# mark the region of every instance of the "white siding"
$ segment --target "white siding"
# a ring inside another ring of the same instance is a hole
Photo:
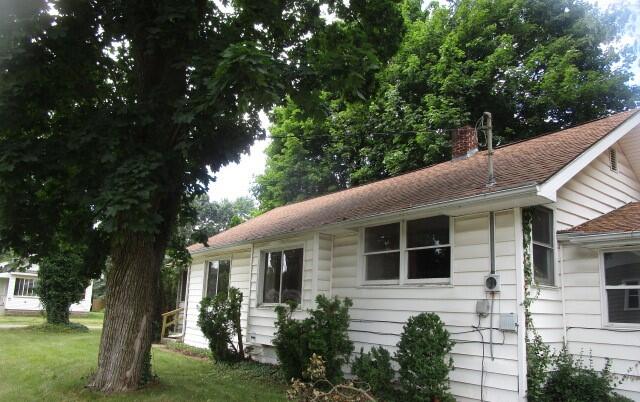
[[[43,311],[44,309],[40,301],[39,297],[35,296],[30,297],[16,296],[14,294],[15,282],[16,278],[23,278],[30,279],[37,278],[37,275],[34,275],[14,273],[8,278],[7,291],[5,303],[5,312],[10,314],[13,311],[18,312]],[[92,299],[92,284],[85,289],[84,298],[80,302],[72,304],[69,310],[73,313],[85,313],[90,311]]]
[[[483,287],[483,280],[490,270],[489,225],[488,213],[478,215],[457,217],[454,221],[453,258],[453,286],[361,286],[358,282],[358,234],[335,236],[333,246],[332,294],[353,299],[354,305],[350,312],[352,320],[350,334],[358,352],[361,347],[367,350],[374,345],[383,345],[393,352],[404,324],[409,317],[424,312],[435,312],[442,318],[457,343],[452,353],[455,369],[450,374],[452,392],[459,400],[480,399],[480,386],[483,349],[479,334],[471,331],[473,325],[478,325],[478,317],[475,312],[476,301],[487,297]],[[518,400],[517,337],[515,333],[503,333],[494,329],[494,361],[489,356],[490,351],[489,344],[485,343],[485,400]],[[517,312],[515,274],[516,268],[514,215],[512,211],[496,213],[496,270],[501,276],[502,290],[496,297],[494,308],[495,314]],[[489,318],[483,318],[480,325],[485,328],[489,326]],[[484,340],[488,342],[490,331],[483,330]],[[494,328],[498,322],[497,315],[494,319]]]
[[[601,296],[598,251],[576,246],[562,246],[559,253],[561,268],[564,272],[564,277],[560,279],[564,287],[566,338],[569,350],[573,353],[593,354],[596,368],[601,368],[606,357],[612,358],[614,372],[624,374],[640,360],[640,335],[636,332],[616,332],[603,328],[601,305]],[[618,208],[629,202],[640,200],[640,184],[625,155],[620,147],[616,145],[618,157],[618,172],[613,172],[609,167],[608,152],[606,152],[565,185],[558,193],[558,199],[555,206],[557,214],[557,229],[561,230],[582,223]],[[537,323],[550,327],[555,325],[553,340],[557,342],[562,340],[565,329],[560,325],[556,325],[558,313],[562,317],[562,304],[553,303],[554,318],[548,315],[543,318],[538,317]],[[636,365],[632,372],[637,381],[626,381],[618,387],[618,391],[635,400],[640,400],[640,369]],[[560,290],[555,290],[553,295],[560,295]],[[546,300],[546,308],[552,309]]]
[[[231,264],[230,286],[237,288],[243,293],[243,299],[241,315],[241,322],[243,329],[243,333],[246,338],[247,330],[247,323],[249,300],[249,286],[251,254],[250,250],[243,250],[230,253],[207,257],[207,260],[200,259],[193,262],[189,272],[189,279],[188,283],[186,320],[184,340],[185,343],[194,346],[204,348],[208,348],[208,341],[203,335],[197,324],[199,309],[199,304],[203,297],[204,291],[205,261],[209,261],[217,258],[231,258]]]
[[[313,290],[313,277],[314,253],[317,249],[314,241],[317,237],[312,234],[284,240],[259,243],[254,244],[251,274],[249,309],[249,323],[246,331],[249,343],[270,346],[276,328],[274,324],[276,316],[273,306],[261,306],[260,284],[262,271],[260,266],[262,253],[266,250],[275,250],[288,247],[297,246],[303,247],[303,257],[302,300],[301,309],[307,309],[312,307],[314,297]],[[274,362],[270,354],[261,349],[255,357],[260,360],[268,362]],[[304,312],[300,311],[295,315],[300,318],[304,316]]]

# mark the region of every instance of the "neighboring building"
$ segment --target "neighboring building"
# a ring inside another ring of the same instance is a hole
[[[44,310],[39,298],[35,292],[35,286],[37,279],[38,265],[31,265],[25,272],[15,271],[6,271],[0,263],[0,315],[5,314],[22,314],[35,313]],[[90,285],[85,290],[83,299],[78,303],[73,304],[70,308],[70,313],[85,313],[89,312],[91,307],[92,285]]]
[[[457,342],[451,354],[455,368],[450,374],[451,390],[458,400],[520,401],[526,399],[526,354],[523,300],[525,296],[524,245],[533,254],[534,276],[539,296],[531,308],[533,320],[544,341],[557,348],[565,343],[571,352],[592,354],[595,367],[602,368],[605,358],[612,358],[615,373],[628,373],[640,381],[640,295],[640,111],[630,111],[561,131],[500,147],[494,152],[495,184],[488,184],[488,152],[478,150],[474,130],[461,129],[453,139],[454,160],[380,181],[277,208],[210,238],[207,247],[200,244],[189,247],[193,260],[188,276],[184,341],[192,346],[208,346],[197,325],[198,305],[203,296],[235,287],[243,291],[242,322],[246,344],[251,345],[254,359],[276,363],[272,342],[275,316],[274,306],[287,299],[299,300],[303,309],[312,308],[317,294],[352,298],[350,333],[356,351],[380,344],[393,352],[407,318],[422,312],[437,312]],[[640,382],[630,378],[617,387],[619,393],[640,401]],[[522,217],[533,211],[531,244],[526,243]],[[486,291],[485,280],[492,273],[497,274],[498,292]],[[493,314],[481,316],[476,312],[492,305]],[[473,329],[479,325],[482,335]]]

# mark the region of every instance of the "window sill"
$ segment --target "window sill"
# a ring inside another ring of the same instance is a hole
[[[603,324],[602,329],[617,330],[622,332],[626,330],[633,332],[640,330],[640,324],[630,323],[607,323]]]
[[[397,283],[393,284],[385,284],[367,283],[363,283],[358,286],[358,288],[373,288],[396,289],[419,288],[452,288],[455,286],[451,283],[440,283],[418,282],[411,282],[409,283],[401,284]]]
[[[560,290],[561,288],[560,286],[556,285],[537,284],[534,284],[533,287],[536,288],[543,290]]]

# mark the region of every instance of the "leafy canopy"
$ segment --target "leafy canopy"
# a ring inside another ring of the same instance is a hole
[[[398,51],[389,64],[378,73],[379,86],[369,103],[353,103],[329,91],[322,94],[327,116],[316,120],[304,113],[295,98],[273,112],[272,142],[267,151],[268,159],[265,174],[258,177],[254,191],[264,211],[290,202],[397,174],[449,159],[448,129],[474,124],[484,111],[492,112],[496,143],[504,143],[558,129],[632,107],[638,93],[637,88],[626,85],[631,76],[629,68],[634,56],[630,48],[615,48],[615,41],[623,34],[629,13],[622,9],[603,12],[582,0],[463,0],[444,5],[433,2],[423,10],[420,0],[405,0],[402,5],[406,34]]]
[[[107,246],[126,239],[123,233],[168,234],[179,210],[188,209],[191,199],[205,191],[212,171],[239,157],[262,132],[257,114],[289,96],[312,112],[319,91],[326,90],[354,101],[373,91],[374,74],[395,51],[403,29],[400,13],[392,0],[320,1],[302,0],[262,2],[239,0],[220,2],[201,0],[179,1],[137,1],[9,0],[0,5],[0,238],[4,247],[12,247],[22,254],[46,250],[56,232],[74,232],[79,226],[96,235],[95,243]],[[323,18],[323,10],[333,18]]]

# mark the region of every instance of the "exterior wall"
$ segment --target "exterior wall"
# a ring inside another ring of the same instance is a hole
[[[319,235],[310,234],[288,239],[254,244],[251,272],[249,307],[249,321],[246,332],[248,343],[255,345],[253,357],[262,362],[273,363],[277,362],[273,349],[270,345],[274,335],[276,314],[273,305],[260,305],[261,280],[260,276],[261,272],[260,265],[262,261],[262,253],[269,250],[275,250],[287,247],[299,246],[303,248],[303,268],[301,304],[300,310],[294,313],[294,317],[303,318],[307,314],[303,311],[314,306],[314,282],[317,290],[320,275],[314,274],[314,263],[318,264],[320,254],[318,243]],[[326,259],[328,253],[321,253]],[[325,246],[326,242],[322,241]]]
[[[640,329],[636,328],[631,332],[625,332],[624,329],[607,327],[603,322],[601,302],[602,298],[600,264],[598,250],[575,246],[562,246],[562,260],[564,275],[564,291],[566,307],[566,334],[569,351],[576,354],[592,355],[595,367],[599,369],[603,367],[606,358],[612,359],[612,372],[620,374],[631,374],[631,377],[618,386],[617,391],[622,394],[634,400],[640,401],[640,367],[638,363],[640,359]]]
[[[560,245],[556,270],[563,273],[558,282],[564,290],[557,289],[553,290],[554,296],[560,300],[564,297],[564,319],[566,326],[562,326],[562,303],[554,300],[554,317],[538,318],[537,323],[558,323],[554,331],[554,341],[561,341],[565,336],[570,352],[578,354],[593,355],[596,368],[601,368],[606,357],[612,358],[613,372],[624,374],[640,360],[640,337],[637,332],[621,332],[603,326],[601,301],[602,297],[600,268],[598,251],[573,245]],[[564,186],[558,193],[558,199],[555,206],[556,216],[556,229],[560,230],[577,225],[618,208],[630,202],[640,200],[640,184],[627,158],[620,147],[616,145],[618,157],[618,172],[610,171],[608,153],[604,153]],[[619,387],[618,391],[635,400],[640,400],[640,368],[636,365],[632,372],[637,381],[626,381]]]
[[[241,322],[244,334],[247,334],[247,323],[249,300],[249,284],[251,260],[251,250],[247,249],[230,253],[220,254],[214,254],[205,258],[201,257],[194,260],[189,270],[186,301],[186,320],[184,332],[184,342],[190,345],[203,348],[208,348],[208,342],[197,325],[200,303],[204,295],[204,289],[205,267],[206,262],[220,258],[231,258],[230,286],[237,288],[243,293],[243,300],[241,314]]]
[[[359,238],[357,234],[335,237],[333,248],[332,295],[353,298],[354,305],[350,312],[352,318],[350,336],[355,344],[356,351],[378,345],[386,346],[393,354],[404,324],[409,317],[424,312],[435,312],[441,317],[457,342],[452,354],[455,368],[450,374],[452,391],[458,400],[480,400],[481,369],[483,362],[483,346],[479,334],[471,329],[478,324],[478,316],[475,312],[476,300],[488,298],[483,288],[484,278],[490,271],[489,214],[478,215],[456,217],[454,221],[452,286],[363,286],[358,281],[358,262]],[[493,345],[494,361],[490,357],[489,334],[489,318],[483,318],[479,324],[483,329],[485,359],[484,400],[497,400],[512,401],[518,399],[518,383],[517,334],[493,330]],[[516,313],[518,308],[516,300],[516,237],[513,211],[496,213],[496,272],[501,275],[502,291],[496,295],[494,313]],[[494,315],[494,329],[498,323],[498,317]]]
[[[30,274],[25,274],[13,273],[9,278],[7,292],[5,302],[5,313],[18,312],[35,312],[44,310],[39,298],[36,296],[29,297],[19,296],[14,296],[15,280],[17,278],[36,278],[38,275]],[[84,313],[89,312],[91,307],[92,284],[85,289],[85,295],[83,300],[70,306],[70,312],[75,313]]]

